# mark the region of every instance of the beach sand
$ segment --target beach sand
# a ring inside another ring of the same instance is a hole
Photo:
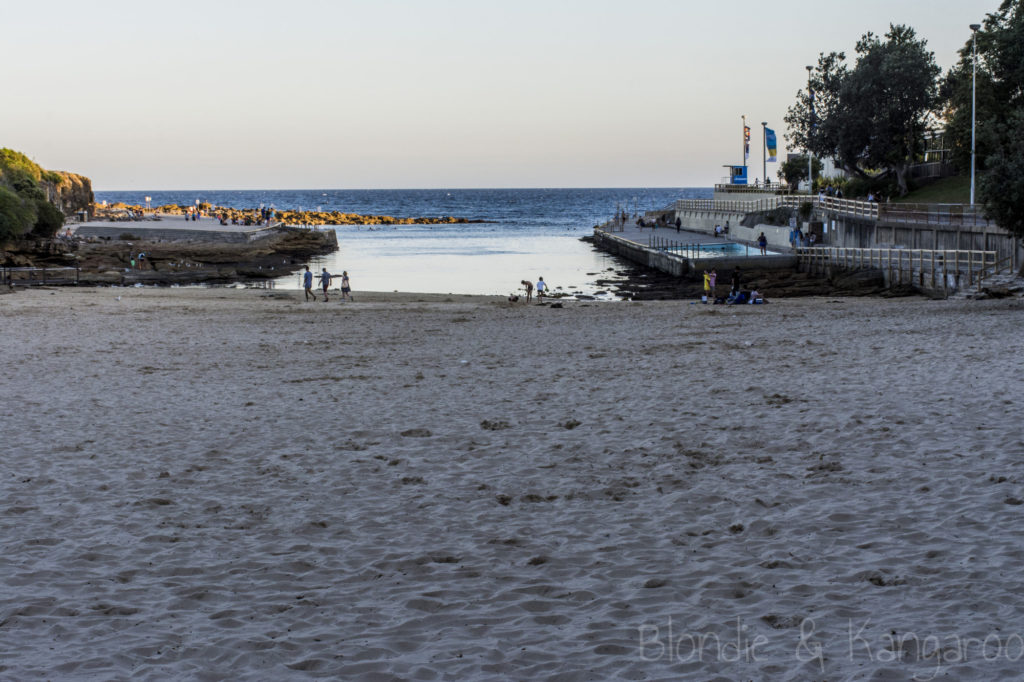
[[[0,679],[707,680],[802,680],[1019,679],[1024,661],[1024,435],[1021,428],[1022,302],[800,298],[761,306],[701,306],[680,302],[566,303],[559,309],[467,296],[356,293],[356,303],[301,303],[301,292],[218,289],[42,289],[0,296],[0,345],[3,361],[0,472]]]

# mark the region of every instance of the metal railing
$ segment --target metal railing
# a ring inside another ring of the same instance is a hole
[[[991,227],[991,223],[980,208],[962,204],[881,204],[877,202],[840,198],[790,194],[750,201],[736,200],[688,199],[678,200],[664,210],[674,211],[692,211],[750,213],[766,211],[782,207],[797,209],[809,202],[815,208],[824,212],[897,224],[908,224],[938,226],[956,226]]]
[[[882,204],[880,219],[886,223],[957,227],[981,227],[986,228],[994,225],[984,216],[983,210],[979,207],[962,204],[909,204]]]
[[[697,211],[720,212],[748,213],[771,210],[798,198],[796,197],[780,196],[771,198],[765,198],[753,201],[700,199],[678,200],[664,210],[675,211]]]
[[[951,289],[959,289],[962,285],[964,276],[968,287],[980,287],[986,278],[1005,272],[1012,272],[1012,258],[999,259],[996,251],[923,249],[826,247],[800,247],[795,250],[799,265],[805,266],[811,271],[823,271],[826,266],[837,266],[848,269],[876,269],[888,272],[890,283],[914,285],[947,292]]]
[[[80,267],[1,267],[0,272],[0,284],[10,287],[19,286],[33,286],[67,284],[79,285]]]
[[[650,235],[648,241],[648,248],[661,252],[687,259],[699,259],[703,257],[711,257],[722,254],[725,247],[728,243],[724,242],[709,244],[703,244],[695,242],[682,242],[665,238],[655,235]],[[744,247],[744,253],[729,253],[728,256],[753,256],[760,255],[759,247],[746,244],[738,245]]]
[[[730,183],[719,183],[714,185],[714,191],[719,192],[742,193],[766,193],[789,194],[794,191],[788,186],[780,183],[773,183],[769,185],[734,185]]]

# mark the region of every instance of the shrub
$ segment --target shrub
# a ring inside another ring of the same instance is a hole
[[[30,228],[34,225],[36,218],[36,207],[34,203],[27,201],[8,188],[0,186],[0,241],[8,241],[19,238]]]
[[[6,178],[9,174],[13,172],[27,175],[34,183],[39,181],[42,176],[42,169],[34,162],[22,153],[6,148],[0,148],[0,170]]]
[[[847,183],[844,189],[844,198],[855,199],[859,198],[861,199],[866,198],[869,193],[873,193],[877,197],[881,195],[890,196],[897,194],[898,189],[894,181],[888,178],[873,178],[865,179],[856,177],[850,179]]]
[[[32,229],[32,233],[37,236],[45,238],[51,238],[60,230],[64,223],[65,217],[63,213],[54,205],[44,199],[38,199],[35,201],[37,212],[37,217],[34,225]]]

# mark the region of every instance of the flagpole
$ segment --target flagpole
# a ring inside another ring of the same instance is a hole
[[[766,141],[766,122],[762,122],[763,134],[763,173],[766,186],[767,184],[766,157],[767,150]]]
[[[741,165],[746,166],[746,130],[745,115],[742,115],[742,124],[741,135],[742,139],[741,156]]]

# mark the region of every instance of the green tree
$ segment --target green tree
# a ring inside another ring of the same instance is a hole
[[[65,218],[63,212],[50,202],[44,199],[36,199],[35,202],[37,216],[31,231],[33,235],[44,238],[52,238],[63,227]]]
[[[22,237],[35,223],[37,217],[35,204],[25,199],[12,190],[0,185],[0,242],[15,240]]]
[[[800,155],[786,161],[781,164],[778,172],[778,177],[786,183],[789,187],[794,188],[801,182],[807,179],[807,172],[808,164],[806,155]],[[812,161],[812,170],[815,178],[818,178],[822,169],[822,163],[816,156]]]
[[[811,151],[815,156],[835,158],[835,153],[838,146],[838,123],[841,119],[839,98],[842,85],[849,73],[845,63],[845,53],[819,54],[818,66],[809,73],[809,91],[800,90],[797,94],[797,101],[789,109],[784,119],[788,130],[786,137],[790,147]]]
[[[1024,123],[1024,7],[1021,0],[1004,0],[997,11],[988,16],[979,35],[979,53],[984,49],[984,61],[989,75],[994,105],[978,118],[979,157],[981,169],[979,180],[979,199],[985,204],[986,214],[1000,226],[1019,236],[1024,237],[1024,141],[1021,136]],[[985,154],[981,157],[982,143]]]
[[[856,44],[857,62],[852,70],[847,69],[843,53],[822,54],[811,75],[814,115],[810,112],[811,99],[805,92],[798,93],[797,101],[788,111],[786,119],[790,132],[787,138],[794,146],[804,146],[817,156],[834,158],[844,170],[858,177],[870,178],[880,171],[894,174],[901,196],[908,192],[907,172],[920,151],[927,118],[937,100],[939,68],[934,61],[934,55],[926,49],[927,42],[918,38],[913,28],[892,24],[883,41],[871,33],[865,34]]]

